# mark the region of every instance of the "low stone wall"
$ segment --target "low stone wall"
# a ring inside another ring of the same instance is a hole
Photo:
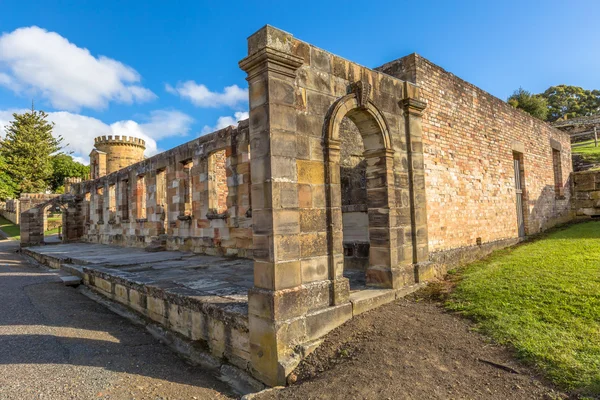
[[[577,172],[572,174],[572,181],[574,196],[572,203],[572,208],[575,214],[576,218],[582,219],[583,218],[600,217],[600,171],[596,170],[597,171],[585,171]]]
[[[0,210],[0,215],[8,220],[14,224],[19,225],[20,221],[20,214],[18,213],[5,210]]]
[[[21,213],[29,210],[30,209],[60,196],[60,194],[30,193],[22,193],[19,199],[8,199],[5,204],[4,208],[0,210],[0,215],[17,225],[20,225],[21,219]]]
[[[19,225],[20,221],[20,201],[17,199],[7,199],[0,211],[0,215],[17,225]]]
[[[153,286],[140,284],[97,269],[83,267],[83,279],[86,285],[102,295],[126,306],[159,324],[191,340],[206,346],[210,354],[244,370],[249,371],[250,356],[248,320],[247,314],[230,311],[226,312],[221,308],[205,303],[200,299]]]
[[[516,244],[523,240],[523,238],[510,238],[479,244],[481,245],[469,246],[449,250],[430,253],[430,260],[435,266],[436,272],[436,276],[441,278],[447,271],[459,266],[474,262],[487,256],[496,250],[502,249]]]
[[[62,219],[58,220],[48,220],[45,229],[47,231],[55,229],[63,225]]]

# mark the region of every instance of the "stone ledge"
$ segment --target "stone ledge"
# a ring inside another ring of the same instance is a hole
[[[369,289],[352,292],[350,295],[350,299],[353,309],[353,317],[374,309],[415,292],[425,286],[426,286],[426,283],[417,283],[419,284],[410,285],[397,289]]]
[[[80,290],[84,295],[101,304],[117,314],[138,325],[144,326],[153,336],[161,341],[174,351],[193,363],[214,373],[218,378],[231,386],[239,394],[249,394],[263,390],[265,386],[252,377],[246,372],[237,367],[227,364],[200,348],[191,341],[167,330],[155,323],[146,321],[120,303],[107,299],[94,291],[87,288],[81,288]]]
[[[214,296],[204,294],[203,292],[178,286],[164,287],[157,283],[150,282],[146,282],[142,279],[135,279],[126,272],[118,271],[114,271],[108,268],[86,266],[82,268],[83,273],[91,277],[96,277],[114,284],[118,284],[130,289],[136,290],[142,294],[180,306],[188,308],[193,311],[202,312],[225,323],[234,328],[247,332],[248,330],[248,312],[247,307],[240,306],[236,303],[229,302],[225,299],[219,300],[219,296]]]

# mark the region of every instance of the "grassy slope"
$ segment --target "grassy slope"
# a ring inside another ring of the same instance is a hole
[[[572,154],[578,154],[582,155],[585,160],[592,163],[600,163],[600,144],[596,148],[594,144],[594,140],[588,140],[590,141],[581,142],[572,144]]]
[[[459,272],[461,279],[448,304],[451,309],[459,311],[477,321],[480,329],[501,343],[510,344],[517,350],[519,356],[537,366],[553,381],[564,388],[590,394],[600,394],[600,222],[587,222],[553,232],[543,239],[496,253],[486,260],[472,264]]]
[[[14,224],[8,220],[3,217],[0,216],[0,230],[1,230],[11,239],[16,240],[20,240],[20,228],[19,226]]]

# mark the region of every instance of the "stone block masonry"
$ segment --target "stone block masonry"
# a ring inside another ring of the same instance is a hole
[[[96,179],[105,175],[109,174],[136,163],[144,159],[145,141],[138,138],[118,135],[114,136],[109,135],[95,138],[95,148],[90,154],[90,161],[91,175],[92,179]]]
[[[4,209],[0,210],[0,215],[17,225],[20,225],[20,214],[30,209],[45,203],[60,196],[59,194],[31,193],[21,193],[18,199],[7,199]]]
[[[246,72],[249,89],[249,119],[114,171],[109,167],[110,152],[96,148],[91,155],[97,178],[71,185],[71,193],[55,201],[67,203],[65,240],[144,248],[149,251],[170,250],[247,258],[253,278],[244,295],[247,305],[243,359],[251,373],[267,385],[285,385],[288,375],[325,334],[354,316],[393,299],[444,273],[447,266],[481,257],[493,249],[509,245],[571,217],[570,152],[568,135],[532,118],[414,54],[372,70],[320,49],[267,25],[248,38],[248,55],[238,65]],[[204,322],[194,320],[194,308],[171,303],[125,281],[88,271],[88,285],[179,333],[193,335]],[[25,214],[28,226],[22,237],[23,247],[44,241],[34,210]],[[216,321],[210,329],[216,338],[227,336],[228,326]],[[220,338],[215,339],[210,352],[224,354]],[[119,145],[140,149],[141,143],[129,139]],[[218,296],[228,297],[228,286],[224,283]],[[182,269],[176,273],[194,275],[193,269]],[[589,186],[590,179],[582,177],[581,184]]]
[[[596,171],[574,172],[572,178],[572,190],[574,194],[574,198],[572,202],[572,207],[576,217],[578,219],[600,218],[600,171]]]
[[[167,249],[199,252],[207,254],[252,257],[252,248],[248,122],[244,120],[237,128],[229,127],[131,165],[94,180],[72,185],[73,193],[89,198],[90,213],[83,239],[89,242],[137,247],[147,247],[156,241],[164,241]]]

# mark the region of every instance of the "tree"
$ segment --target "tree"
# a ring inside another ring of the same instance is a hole
[[[71,156],[67,154],[59,154],[51,157],[53,173],[49,181],[50,188],[54,192],[59,192],[64,183],[64,179],[70,177],[79,177],[83,179],[87,178],[89,174],[89,167],[73,160]]]
[[[548,120],[553,121],[565,117],[570,118],[582,116],[597,115],[600,111],[600,90],[586,90],[580,87],[563,85],[549,87],[542,95],[547,101],[549,110]]]
[[[16,183],[12,180],[11,176],[7,172],[7,166],[4,157],[0,156],[0,200],[3,201],[7,199],[16,197],[17,187]]]
[[[42,192],[48,189],[48,183],[52,175],[52,155],[61,152],[63,139],[61,136],[53,137],[52,132],[54,124],[46,120],[47,116],[46,112],[34,110],[33,105],[31,111],[21,114],[13,113],[13,120],[5,128],[6,135],[0,144],[0,156],[4,156],[7,166],[6,172],[17,185],[17,192]]]
[[[514,107],[522,110],[541,120],[546,120],[548,112],[548,107],[547,100],[540,95],[532,94],[521,87],[513,93],[508,99],[509,104]]]

